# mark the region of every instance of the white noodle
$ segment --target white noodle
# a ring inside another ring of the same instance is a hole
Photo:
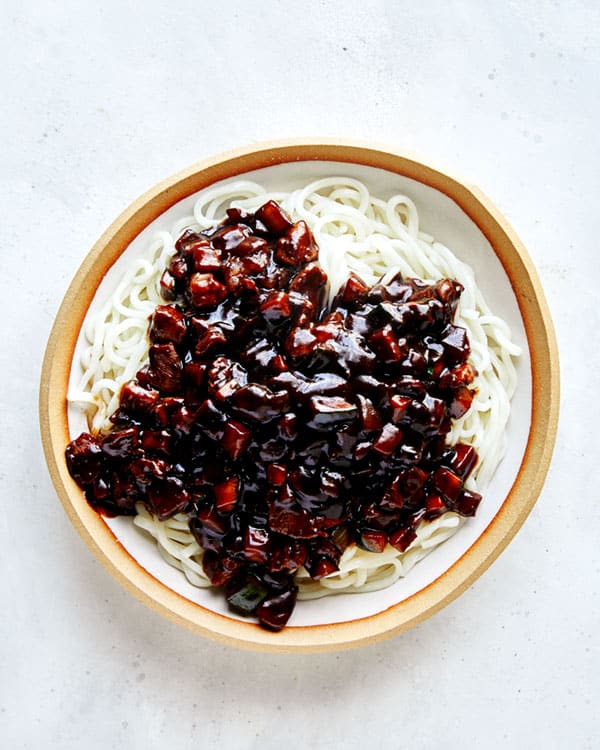
[[[145,256],[132,263],[114,292],[97,314],[86,319],[84,331],[87,345],[81,356],[82,375],[77,386],[68,393],[68,400],[85,408],[92,432],[110,430],[109,416],[116,410],[121,384],[132,379],[148,357],[147,319],[157,304],[163,303],[160,293],[160,277],[174,251],[174,240],[185,228],[206,229],[223,218],[226,207],[234,206],[253,211],[269,199],[277,200],[295,220],[304,219],[312,229],[320,249],[319,262],[328,275],[330,301],[351,272],[357,273],[369,286],[385,275],[401,274],[433,282],[448,276],[464,286],[454,323],[467,329],[471,346],[471,362],[479,373],[474,384],[478,392],[467,415],[455,421],[447,439],[451,444],[462,442],[474,446],[480,458],[466,484],[471,490],[484,490],[505,453],[505,431],[517,378],[513,360],[521,351],[511,340],[509,326],[491,312],[475,282],[473,271],[431,236],[420,231],[417,208],[408,196],[396,195],[386,201],[371,195],[364,183],[346,176],[320,179],[290,193],[267,192],[261,185],[248,181],[233,182],[203,192],[195,204],[192,216],[178,221],[172,232],[161,231],[151,243]],[[456,533],[464,519],[450,511],[434,521],[420,523],[415,541],[402,554],[388,544],[383,553],[374,554],[351,545],[343,554],[337,572],[318,581],[312,580],[304,568],[296,575],[300,599],[312,599],[335,593],[374,591],[391,585],[438,545]],[[155,538],[165,561],[182,571],[193,586],[207,587],[211,585],[202,568],[203,551],[189,530],[186,517],[180,514],[161,523],[139,502],[134,523]]]

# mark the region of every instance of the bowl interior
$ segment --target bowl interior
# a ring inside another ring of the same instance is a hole
[[[306,160],[279,164],[238,174],[229,179],[251,179],[271,190],[292,190],[320,177],[337,175],[354,177],[363,181],[374,195],[385,198],[397,193],[407,194],[417,205],[422,229],[450,248],[454,254],[474,268],[478,285],[493,312],[506,320],[511,328],[513,340],[522,348],[522,355],[517,362],[518,382],[507,431],[507,453],[486,491],[476,517],[468,520],[456,534],[414,567],[408,576],[385,590],[362,594],[344,594],[299,603],[287,627],[292,630],[371,618],[404,602],[428,587],[456,564],[489,528],[510,492],[521,467],[530,434],[532,407],[532,377],[530,351],[526,330],[512,282],[483,231],[451,198],[428,184],[379,168],[362,164],[321,160]],[[107,549],[121,545],[136,563],[167,591],[173,592],[186,600],[199,614],[208,611],[220,616],[216,622],[242,620],[229,612],[221,594],[191,586],[182,573],[165,563],[152,540],[135,527],[129,517],[101,521],[105,528]],[[108,297],[115,288],[124,269],[134,257],[144,252],[155,233],[163,229],[170,230],[177,220],[190,214],[199,193],[194,193],[177,202],[141,230],[108,271],[99,286],[86,314],[91,315]],[[73,438],[87,428],[83,412],[71,405],[68,410],[68,429]],[[83,337],[80,332],[70,368],[70,381],[77,382]],[[243,622],[250,629],[256,626]],[[64,398],[65,392],[54,396]]]

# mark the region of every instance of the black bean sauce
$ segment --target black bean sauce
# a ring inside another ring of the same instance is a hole
[[[112,431],[106,436],[81,435],[66,447],[67,466],[93,508],[108,516],[133,514],[139,501],[162,520],[182,511],[189,514],[191,531],[204,551],[203,568],[213,584],[223,587],[231,609],[255,617],[267,629],[280,630],[290,618],[298,594],[293,575],[303,565],[314,580],[335,572],[345,547],[353,543],[370,552],[381,552],[388,543],[403,552],[415,538],[418,524],[451,510],[465,516],[473,516],[482,497],[463,486],[478,457],[472,446],[445,444],[452,419],[464,415],[472,402],[475,371],[467,361],[470,349],[466,331],[452,323],[462,286],[448,278],[432,284],[400,276],[370,288],[352,274],[329,307],[324,306],[327,276],[317,263],[318,248],[306,223],[294,222],[271,200],[253,214],[230,208],[223,224],[202,233],[187,231],[176,242],[176,253],[160,280],[165,302],[151,315],[149,363],[122,389]]]

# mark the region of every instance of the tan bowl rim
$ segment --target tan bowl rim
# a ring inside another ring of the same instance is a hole
[[[559,371],[557,346],[551,317],[537,273],[520,239],[490,200],[476,187],[419,158],[391,147],[343,139],[308,138],[255,144],[227,152],[198,163],[162,181],[131,204],[102,235],[82,263],[68,289],[56,317],[47,346],[42,369],[40,391],[40,420],[42,441],[51,478],[65,510],[80,535],[106,569],[133,595],[162,615],[206,637],[238,647],[275,652],[314,652],[356,647],[400,633],[427,618],[458,596],[488,568],[517,532],[531,510],[543,486],[554,447],[559,411]],[[437,579],[407,599],[379,613],[353,621],[324,625],[286,628],[281,633],[271,633],[250,622],[243,622],[212,612],[174,592],[143,569],[123,547],[106,524],[89,506],[65,468],[64,449],[70,439],[67,424],[66,391],[73,352],[85,313],[104,274],[140,231],[176,202],[219,180],[275,164],[314,160],[353,163],[395,172],[433,187],[452,199],[476,224],[489,241],[508,276],[516,296],[531,352],[532,401],[531,424],[524,457],[511,489],[492,522],[464,555]]]

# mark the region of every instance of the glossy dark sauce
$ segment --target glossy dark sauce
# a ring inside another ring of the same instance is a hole
[[[473,516],[482,497],[463,486],[478,458],[472,446],[445,444],[452,419],[464,415],[472,402],[475,371],[467,361],[470,349],[466,331],[452,323],[462,286],[447,278],[432,285],[398,276],[369,288],[353,274],[327,309],[324,304],[327,276],[317,263],[318,248],[305,222],[292,223],[276,203],[268,202],[252,215],[232,208],[223,224],[199,234],[187,230],[176,243],[177,251],[160,281],[165,301],[151,316],[149,363],[122,389],[112,431],[106,436],[81,435],[66,447],[67,467],[93,507],[107,516],[133,514],[139,501],[162,520],[182,511],[190,514],[190,529],[204,551],[203,567],[211,582],[223,587],[230,606],[239,613],[256,616],[262,627],[280,631],[291,615],[298,591],[293,576],[302,565],[315,580],[336,571],[344,549],[350,544],[380,553],[388,543],[403,552],[415,538],[418,523],[450,511]]]

